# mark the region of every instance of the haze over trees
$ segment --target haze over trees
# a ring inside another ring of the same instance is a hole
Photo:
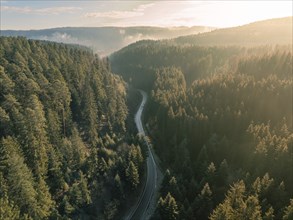
[[[53,41],[57,42],[77,44],[89,47],[101,56],[105,56],[126,46],[137,41],[145,39],[168,39],[180,36],[195,34],[213,30],[215,28],[202,26],[165,28],[161,27],[143,27],[137,26],[139,27],[67,27],[37,30],[25,30],[21,31],[9,30],[1,30],[1,36],[23,36],[32,39]]]
[[[141,41],[124,48],[111,56],[112,70],[137,87],[147,90],[151,95],[145,118],[150,135],[154,141],[155,150],[162,162],[162,166],[167,170],[162,184],[160,197],[154,219],[289,219],[292,214],[293,183],[292,170],[292,146],[293,142],[292,121],[292,43],[281,39],[292,39],[292,33],[286,28],[286,34],[280,38],[279,45],[276,45],[278,25],[271,25],[272,34],[265,37],[261,45],[258,36],[249,39],[250,45],[245,44],[247,26],[228,30],[227,37],[232,33],[239,39],[238,46],[218,45],[220,46],[197,46],[197,36],[203,39],[205,34],[187,38],[192,42],[187,44],[174,41]],[[288,18],[265,21],[249,25],[257,27],[260,36],[267,34],[267,24],[281,24],[280,28],[288,27]],[[226,33],[224,29],[206,34],[207,45],[212,34]]]
[[[139,101],[138,94],[128,94],[131,87],[145,90],[150,96],[144,108],[144,124],[160,161],[164,174],[158,197],[157,206],[152,219],[172,220],[181,219],[203,219],[218,220],[222,219],[291,220],[293,215],[293,165],[292,90],[293,86],[292,71],[292,17],[257,22],[239,27],[212,31],[208,33],[158,41],[145,40],[134,43],[114,53],[108,58],[101,59],[88,48],[82,46],[27,39],[23,37],[0,37],[0,219],[120,219],[144,182],[146,155],[140,138],[134,135],[133,116]],[[70,28],[20,32],[4,32],[8,35],[22,34],[32,38],[43,33],[49,36],[47,40],[60,30],[67,36],[83,39],[85,43],[99,40],[108,44],[97,49],[108,51],[126,44],[123,37],[136,35],[140,30],[162,36],[172,36],[192,29],[167,30],[159,28],[134,27],[125,29],[107,28],[98,29]],[[99,39],[95,38],[101,30],[105,35]],[[92,33],[93,39],[83,38],[88,33]]]
[[[209,32],[196,35],[182,36],[174,39],[173,42],[182,45],[190,44],[194,45],[211,46],[225,46],[229,45],[248,46],[253,46],[271,44],[283,45],[286,44],[292,44],[292,17],[286,17],[282,18],[278,18],[261,21],[253,22],[253,23],[237,27],[228,28],[220,29]]]

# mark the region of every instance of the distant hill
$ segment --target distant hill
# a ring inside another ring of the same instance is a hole
[[[23,36],[32,39],[45,40],[65,43],[85,45],[91,48],[101,56],[109,55],[109,54],[137,41],[145,39],[151,39],[153,40],[174,38],[180,36],[202,33],[213,30],[214,28],[202,26],[196,26],[192,27],[176,27],[172,28],[150,27],[70,27],[36,30],[27,30],[23,31],[19,30],[1,30],[0,36]]]
[[[272,48],[288,52],[292,51],[292,17],[287,18],[275,19],[257,22],[238,27],[215,30],[207,33],[176,38],[169,40],[144,40],[131,44],[116,52],[110,55],[110,59],[112,70],[116,73],[122,75],[126,81],[130,81],[138,87],[141,87],[148,84],[152,85],[156,71],[153,70],[165,67],[175,67],[180,69],[183,73],[186,80],[187,84],[191,85],[194,80],[201,78],[214,73],[229,66],[234,68],[240,58],[244,58],[248,54],[258,56],[272,52]],[[265,72],[273,72],[275,66],[268,66]],[[144,89],[150,89],[150,87],[145,86]]]
[[[221,29],[214,30],[208,33],[203,33],[195,35],[184,36],[174,39],[174,43],[183,44],[206,45],[233,45],[250,46],[270,44],[292,44],[292,23],[293,17],[287,17],[283,18],[280,18],[261,21],[256,22],[241,26],[229,28]]]

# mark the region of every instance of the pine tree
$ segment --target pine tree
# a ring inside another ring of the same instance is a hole
[[[10,126],[11,120],[10,122],[10,118],[6,111],[1,107],[0,108],[0,132],[1,136],[0,137],[9,134],[10,130],[11,130]]]
[[[283,217],[283,220],[292,220],[293,218],[293,199],[290,199],[290,203],[285,209]]]
[[[168,192],[170,192],[173,196],[174,194],[174,197],[178,198],[180,194],[179,189],[176,178],[173,175],[168,184]]]
[[[15,86],[15,84],[5,72],[4,69],[4,67],[0,65],[0,92],[1,90],[0,100],[2,100],[4,95],[6,95],[13,92],[13,90]]]
[[[72,145],[72,161],[75,165],[77,168],[82,166],[85,161],[87,154],[88,149],[87,148],[85,144],[82,140],[79,134],[78,129],[74,126],[72,130],[72,134],[70,138]]]
[[[238,215],[236,215],[236,217],[238,216],[241,218],[245,219],[258,220],[262,220],[261,211],[261,206],[260,208],[258,197],[254,195],[249,195],[245,201],[245,208],[240,207],[243,209],[239,211]]]
[[[9,188],[8,193],[9,198],[11,198],[19,208],[22,214],[25,213],[34,218],[42,218],[41,211],[37,203],[37,193],[35,189],[35,183],[31,172],[26,165],[20,151],[18,144],[13,138],[9,137],[2,140],[0,145],[0,149],[2,157],[1,162],[2,166],[4,165],[7,172],[7,184]]]
[[[220,185],[225,185],[226,181],[227,183],[228,171],[228,164],[225,158],[221,163],[218,170],[217,175],[217,184]]]
[[[65,195],[63,198],[63,199],[60,205],[61,210],[61,214],[65,214],[66,216],[70,216],[75,210],[75,208],[71,205],[67,196]]]
[[[263,220],[274,220],[275,216],[274,215],[274,210],[271,206],[265,213],[263,217]]]
[[[108,202],[105,206],[104,211],[105,219],[110,220],[114,219],[117,214],[119,202],[116,200],[115,200]]]
[[[243,219],[260,220],[262,219],[261,212],[261,206],[260,208],[258,197],[254,195],[247,195],[244,182],[240,181],[234,184],[230,189],[227,194],[225,200],[215,208],[209,218],[211,220],[220,220],[225,219],[229,220],[238,219]]]
[[[47,128],[45,115],[43,110],[43,106],[36,95],[32,95],[29,100],[30,106],[25,109],[25,128],[26,126],[25,132],[22,137],[24,142],[24,154],[27,159],[29,167],[33,170],[35,176],[42,176],[46,175],[47,171],[48,161],[47,149],[51,147],[48,141],[46,129]]]
[[[91,201],[91,196],[90,191],[88,187],[88,182],[85,176],[82,172],[81,170],[79,173],[80,178],[79,180],[79,184],[80,190],[82,194],[82,203],[85,204],[89,204],[93,201]]]
[[[119,198],[123,196],[123,189],[120,177],[118,173],[117,172],[114,178],[114,185],[115,189],[114,194],[117,198]]]
[[[55,202],[52,200],[51,195],[49,191],[49,189],[44,179],[43,178],[39,178],[36,189],[37,194],[36,198],[40,207],[40,211],[39,215],[43,218],[47,218],[50,216],[54,206],[55,206]]]
[[[133,162],[131,161],[130,161],[128,166],[126,170],[126,176],[127,180],[133,189],[137,188],[137,187],[139,183],[139,174],[137,168]]]
[[[84,129],[87,141],[91,146],[96,147],[96,146],[98,142],[98,123],[97,119],[98,115],[98,111],[96,102],[93,91],[90,85],[90,80],[89,76],[87,76],[86,81],[84,85],[84,91],[81,105],[83,109],[82,110],[82,117],[84,125]]]
[[[206,183],[203,187],[200,193],[195,200],[195,204],[194,210],[196,210],[196,216],[200,219],[202,219],[209,215],[211,212],[213,207],[212,192],[208,183]]]
[[[162,219],[171,220],[175,220],[177,219],[179,214],[177,205],[175,200],[169,192],[164,199],[161,196],[158,203],[158,209]]]
[[[20,219],[20,212],[17,206],[15,206],[13,202],[10,202],[7,196],[7,195],[6,195],[2,197],[1,195],[0,200],[0,219],[3,220],[16,220]]]
[[[139,171],[141,171],[143,166],[143,157],[142,155],[140,146],[134,146],[132,143],[131,148],[128,155],[128,159],[129,161],[133,161],[133,162],[138,169],[139,167]]]
[[[99,161],[98,169],[100,174],[102,175],[106,174],[108,169],[108,165],[104,158],[101,158]]]
[[[98,156],[98,152],[97,148],[94,147],[90,149],[90,151],[89,156],[86,161],[86,167],[88,171],[88,175],[90,180],[96,178],[99,174],[99,161],[100,163]]]

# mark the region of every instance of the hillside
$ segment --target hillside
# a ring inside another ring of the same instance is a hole
[[[192,40],[202,36],[207,45],[192,43],[179,43],[174,40],[150,41],[141,41],[128,46],[110,56],[112,70],[121,76],[133,86],[148,91],[150,97],[145,114],[145,120],[149,134],[154,143],[154,149],[160,159],[165,170],[165,174],[161,189],[157,209],[153,219],[208,219],[212,220],[227,219],[292,219],[293,208],[292,169],[292,143],[293,139],[292,124],[292,47],[287,40],[292,36],[290,30],[279,27],[289,27],[286,19],[274,19],[240,27],[224,30],[220,30],[190,37]],[[217,37],[211,34],[222,33],[216,45],[209,44],[212,35],[215,43]],[[262,38],[257,37],[247,38],[251,35],[253,26]],[[236,38],[232,47],[226,39],[234,40],[233,31]],[[276,41],[280,33],[279,41]]]
[[[65,43],[78,44],[90,47],[101,56],[109,55],[109,54],[122,48],[134,42],[145,39],[167,39],[185,35],[196,34],[212,30],[214,28],[201,26],[197,26],[193,27],[177,27],[171,28],[149,27],[79,27],[70,27],[36,30],[29,30],[25,31],[17,30],[1,30],[1,36],[23,36],[32,39],[45,40]]]
[[[0,37],[0,183],[0,219],[114,219],[125,204],[125,195],[130,196],[135,192],[142,176],[143,158],[138,140],[131,138],[125,123],[128,112],[126,104],[126,89],[124,81],[119,77],[112,74],[106,61],[101,60],[91,52],[63,44],[9,37]]]
[[[155,69],[168,66],[173,66],[181,69],[184,75],[187,85],[191,85],[194,80],[207,76],[226,68],[231,67],[236,68],[239,59],[248,53],[255,56],[280,50],[292,51],[292,47],[288,45],[292,43],[292,17],[275,19],[257,22],[235,28],[221,29],[207,33],[177,38],[170,40],[145,40],[134,43],[110,55],[110,59],[113,71],[123,76],[126,81],[130,81],[135,85],[148,90],[155,79]],[[266,70],[271,74],[277,66],[272,66],[272,68]]]
[[[90,46],[102,56],[127,43],[146,38],[168,38],[179,33],[186,33],[192,29],[182,27],[170,30],[150,27],[117,28],[113,27],[97,28],[60,28],[44,30],[17,32],[2,31],[10,35],[26,34],[30,38],[40,37],[41,41],[24,37],[0,36],[0,219],[121,219],[124,215],[139,219],[135,213],[127,213],[132,205],[141,217],[148,212],[149,198],[153,196],[156,206],[150,220],[201,219],[218,220],[222,219],[291,220],[293,215],[292,160],[293,153],[292,86],[292,17],[261,21],[233,28],[221,29],[205,33],[170,39],[137,41],[113,53],[108,58],[101,58],[86,46]],[[151,148],[156,154],[157,161],[164,174],[161,183],[151,180],[156,178],[156,172],[151,170],[148,161],[153,159],[147,150]],[[144,143],[134,127],[133,116],[138,109],[135,122],[140,132],[145,129],[148,142]],[[142,89],[143,100],[138,108],[140,98],[137,89]],[[148,190],[144,185],[153,187]],[[157,193],[151,193],[156,187]],[[50,40],[68,43],[57,43]]]
[[[200,34],[181,37],[174,39],[174,43],[183,44],[206,45],[212,46],[213,45],[233,45],[250,46],[272,44],[292,44],[292,21],[293,17],[287,17],[283,18],[273,19],[268,20],[260,21],[245,25],[237,27],[228,28],[215,30],[208,33],[204,33]]]

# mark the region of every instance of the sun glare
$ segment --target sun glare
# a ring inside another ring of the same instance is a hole
[[[180,15],[181,25],[193,26],[198,24],[202,25],[220,27],[226,27],[237,26],[249,23],[256,21],[261,20],[280,17],[292,16],[292,1],[282,1],[284,2],[276,1],[266,1],[268,2],[260,1],[222,1],[206,2],[202,2],[192,1],[194,2],[189,2],[189,6],[184,9]]]

